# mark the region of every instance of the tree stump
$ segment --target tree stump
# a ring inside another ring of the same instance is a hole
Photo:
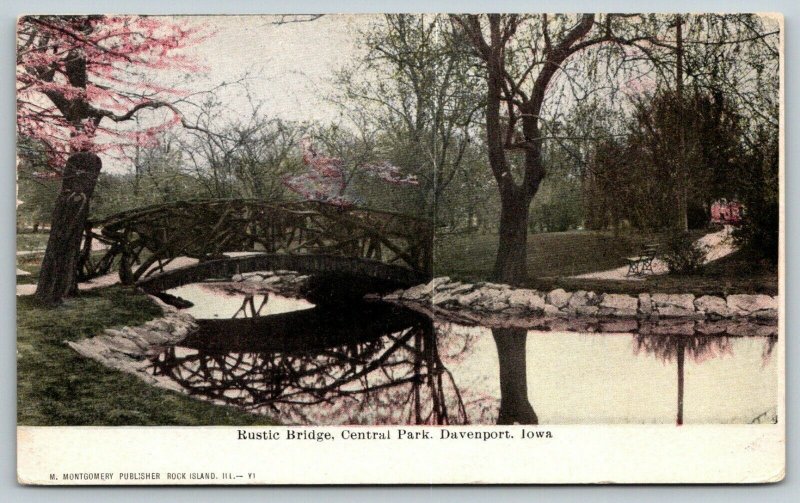
[[[100,158],[95,154],[81,151],[70,156],[63,171],[62,186],[53,211],[51,229],[42,265],[35,295],[40,302],[50,305],[58,305],[69,295],[77,292],[77,271],[81,242],[89,211],[89,206],[102,165]]]

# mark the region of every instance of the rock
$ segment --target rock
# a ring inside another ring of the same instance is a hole
[[[476,289],[476,286],[471,284],[463,284],[450,290],[449,293],[454,296],[467,293],[472,291]]]
[[[483,286],[479,290],[483,296],[479,304],[474,304],[474,306],[490,312],[499,312],[508,308],[508,298],[511,292],[506,286],[502,289],[490,288]]]
[[[653,306],[660,317],[690,317],[696,315],[694,304],[694,295],[690,294],[653,294],[652,297]]]
[[[547,316],[558,316],[562,314],[558,307],[555,306],[551,304],[545,304],[543,308],[543,314]]]
[[[406,300],[420,300],[431,295],[432,289],[428,284],[420,284],[422,285],[417,285],[406,290],[401,294],[401,299]]]
[[[482,290],[478,289],[466,294],[460,295],[454,298],[458,304],[465,307],[469,307],[479,301],[482,301],[485,297],[485,296]]]
[[[441,285],[446,285],[449,281],[450,277],[434,277],[426,286],[432,291],[441,289]]]
[[[778,313],[777,309],[762,309],[764,310],[753,311],[748,317],[758,320],[773,321],[778,320]]]
[[[576,310],[580,307],[587,306],[589,303],[589,299],[588,292],[583,290],[579,290],[575,292],[570,297],[566,307]]]
[[[431,299],[431,302],[436,305],[443,306],[450,304],[456,303],[455,299],[449,291],[435,291]]]
[[[244,278],[242,274],[234,274],[231,279],[235,282],[239,282],[243,281]]]
[[[594,316],[598,314],[599,309],[597,306],[585,305],[580,305],[574,308],[577,315],[582,316]]]
[[[514,307],[519,307],[534,312],[541,313],[545,307],[545,302],[535,291],[523,289],[510,290],[507,300],[509,306]]]
[[[383,297],[384,300],[399,300],[399,299],[403,292],[402,290],[397,290],[388,294]]]
[[[500,312],[504,311],[510,307],[505,298],[493,296],[489,296],[485,301],[481,303],[478,307],[481,307],[485,310],[491,312]]]
[[[449,277],[443,277],[439,278],[435,278],[432,281],[435,291],[449,291],[453,290],[462,285],[462,283],[458,281],[451,281]]]
[[[708,316],[723,318],[730,316],[730,310],[729,310],[725,299],[715,296],[705,295],[698,298],[694,301],[694,305],[697,311],[704,313]]]
[[[764,294],[752,295],[736,294],[727,296],[727,306],[732,315],[743,316],[747,316],[758,311],[771,310],[777,311],[777,303],[776,298]]]
[[[560,309],[566,306],[568,303],[572,294],[560,288],[552,291],[547,294],[546,298],[546,302]]]
[[[514,318],[520,317],[528,314],[527,309],[522,307],[516,306],[510,306],[510,305],[501,311],[505,315]],[[517,320],[511,320],[512,322]],[[523,320],[518,320],[521,321]]]
[[[453,291],[460,287],[464,285],[461,281],[456,281],[454,282],[448,282],[439,284],[435,289],[437,290],[435,291],[449,292]]]
[[[645,316],[651,316],[653,309],[651,295],[648,293],[642,293],[638,295],[638,313]]]
[[[635,317],[637,313],[637,309],[639,304],[638,299],[629,295],[619,294],[605,294],[599,305],[601,315],[608,315],[618,317]]]

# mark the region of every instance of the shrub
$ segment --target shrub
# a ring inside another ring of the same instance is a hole
[[[698,272],[703,267],[707,252],[706,247],[698,244],[692,238],[687,232],[676,232],[669,237],[662,255],[662,258],[666,263],[670,273],[677,274],[690,274]]]

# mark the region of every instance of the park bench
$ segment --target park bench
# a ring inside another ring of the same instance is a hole
[[[636,276],[642,276],[648,273],[653,273],[653,263],[658,253],[659,247],[659,243],[650,243],[643,245],[639,255],[625,258],[628,264],[628,270],[625,277]]]

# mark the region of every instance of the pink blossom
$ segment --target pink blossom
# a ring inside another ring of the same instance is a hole
[[[136,106],[187,94],[184,90],[167,87],[148,82],[146,72],[152,70],[200,71],[202,67],[186,57],[183,50],[200,42],[212,34],[197,26],[192,26],[186,21],[169,18],[141,16],[26,16],[19,19],[18,29],[17,80],[17,122],[19,134],[30,138],[43,146],[48,156],[48,163],[54,167],[62,166],[70,153],[79,150],[119,154],[132,145],[152,145],[158,134],[181,121],[174,113],[161,123],[132,135],[122,134],[104,114],[124,115]],[[86,60],[86,84],[78,86],[70,82],[66,61],[80,55]],[[67,119],[62,113],[64,100],[78,110],[84,102],[92,108],[83,117]]]
[[[328,157],[321,154],[315,149],[310,139],[306,137],[300,140],[303,164],[308,168],[306,172],[299,175],[285,178],[284,185],[307,200],[320,201],[342,207],[349,207],[355,205],[355,200],[345,194],[349,177],[346,168],[346,163],[340,158]],[[403,176],[399,168],[385,161],[377,163],[358,166],[353,169],[370,176],[397,185],[418,185],[418,179],[412,175]]]

